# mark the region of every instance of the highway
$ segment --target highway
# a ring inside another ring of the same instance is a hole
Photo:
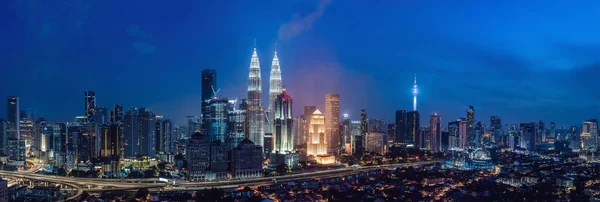
[[[186,182],[188,181],[177,182],[175,186],[169,186],[165,183],[156,183],[158,179],[154,178],[148,179],[112,179],[90,178],[80,178],[35,174],[34,172],[42,167],[36,164],[32,169],[22,172],[0,171],[0,176],[26,179],[67,185],[77,190],[76,194],[73,195],[66,200],[74,199],[78,197],[85,191],[106,191],[131,190],[145,188],[155,191],[178,191],[193,190],[207,188],[234,188],[242,186],[251,186],[272,184],[274,179],[278,182],[282,182],[298,180],[333,178],[356,174],[363,172],[381,169],[394,169],[397,167],[420,166],[419,165],[442,162],[438,160],[411,163],[405,163],[384,165],[372,166],[365,166],[357,168],[351,167],[341,168],[329,170],[281,176],[235,180],[208,182]]]
[[[380,169],[394,169],[397,167],[417,166],[431,163],[442,162],[441,160],[435,160],[431,161],[427,161],[412,163],[406,163],[371,166],[366,166],[355,168],[350,167],[307,173],[296,174],[281,176],[246,179],[211,182],[183,182],[179,183],[179,186],[167,187],[160,188],[163,190],[168,191],[183,190],[191,190],[205,188],[233,188],[241,186],[252,186],[260,184],[265,185],[273,183],[274,178],[278,182],[282,182],[298,180],[329,178],[339,177]]]

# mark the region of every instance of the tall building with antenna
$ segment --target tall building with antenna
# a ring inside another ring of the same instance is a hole
[[[256,40],[254,43],[254,48],[250,64],[247,94],[248,92],[248,101],[249,131],[248,138],[256,144],[264,148],[264,109],[262,105],[262,101],[261,97],[262,93],[261,78],[260,69],[260,65],[256,49]]]
[[[266,129],[265,127],[266,132],[270,133],[274,132],[273,131],[275,116],[275,108],[274,104],[278,97],[282,92],[282,81],[279,60],[277,56],[277,51],[275,48],[275,53],[272,62],[269,81],[269,92],[268,115],[268,125]]]

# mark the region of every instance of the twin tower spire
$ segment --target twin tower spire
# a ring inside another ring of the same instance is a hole
[[[256,40],[255,42],[250,64],[248,84],[248,109],[249,127],[248,138],[258,145],[264,146],[264,132],[272,133],[271,127],[264,127],[266,120],[268,126],[272,125],[274,119],[272,117],[275,113],[274,103],[278,95],[282,93],[283,84],[282,86],[281,71],[276,49],[272,62],[269,81],[269,96],[268,109],[265,113],[262,103],[262,92],[261,77],[260,64],[257,53],[256,46]]]
[[[248,98],[251,103],[258,106],[262,106],[260,94],[262,94],[261,74],[260,69],[260,64],[256,48],[256,41],[254,46],[253,52],[250,64],[249,78],[248,89]],[[275,49],[274,57],[273,58],[270,72],[269,85],[269,103],[268,107],[270,111],[273,108],[271,103],[276,99],[277,95],[281,94],[283,87],[279,60],[277,56],[277,50]],[[257,92],[258,94],[254,93]]]

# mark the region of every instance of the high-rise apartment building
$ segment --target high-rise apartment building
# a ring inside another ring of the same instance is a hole
[[[440,151],[441,149],[441,120],[440,116],[436,113],[435,113],[431,115],[430,120],[430,138],[431,150],[434,151]]]

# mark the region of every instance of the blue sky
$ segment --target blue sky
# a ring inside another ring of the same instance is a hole
[[[476,119],[487,125],[491,115],[501,116],[504,124],[543,120],[556,122],[558,126],[581,125],[582,120],[600,117],[600,62],[600,28],[596,22],[600,17],[600,1],[415,1],[409,0],[364,2],[359,0],[219,1],[122,1],[76,0],[54,1],[32,0],[24,1],[8,0],[0,2],[0,78],[5,84],[0,90],[0,96],[17,95],[21,97],[21,107],[34,109],[37,117],[44,117],[52,121],[71,121],[74,116],[83,114],[83,90],[96,90],[98,104],[110,106],[119,103],[125,106],[147,107],[180,123],[186,115],[200,115],[200,73],[205,68],[216,68],[221,96],[231,98],[244,98],[253,39],[257,39],[257,47],[262,69],[263,92],[268,92],[268,74],[276,42],[285,86],[294,98],[295,111],[298,116],[303,105],[316,105],[323,110],[325,93],[339,93],[341,97],[341,111],[356,119],[360,109],[368,109],[370,118],[393,119],[395,109],[411,109],[411,88],[413,74],[417,73],[420,90],[419,107],[424,122],[428,122],[428,115],[438,111],[444,122],[465,116],[467,106],[472,105],[476,107]],[[5,118],[6,110],[4,106],[0,110],[0,118]]]

